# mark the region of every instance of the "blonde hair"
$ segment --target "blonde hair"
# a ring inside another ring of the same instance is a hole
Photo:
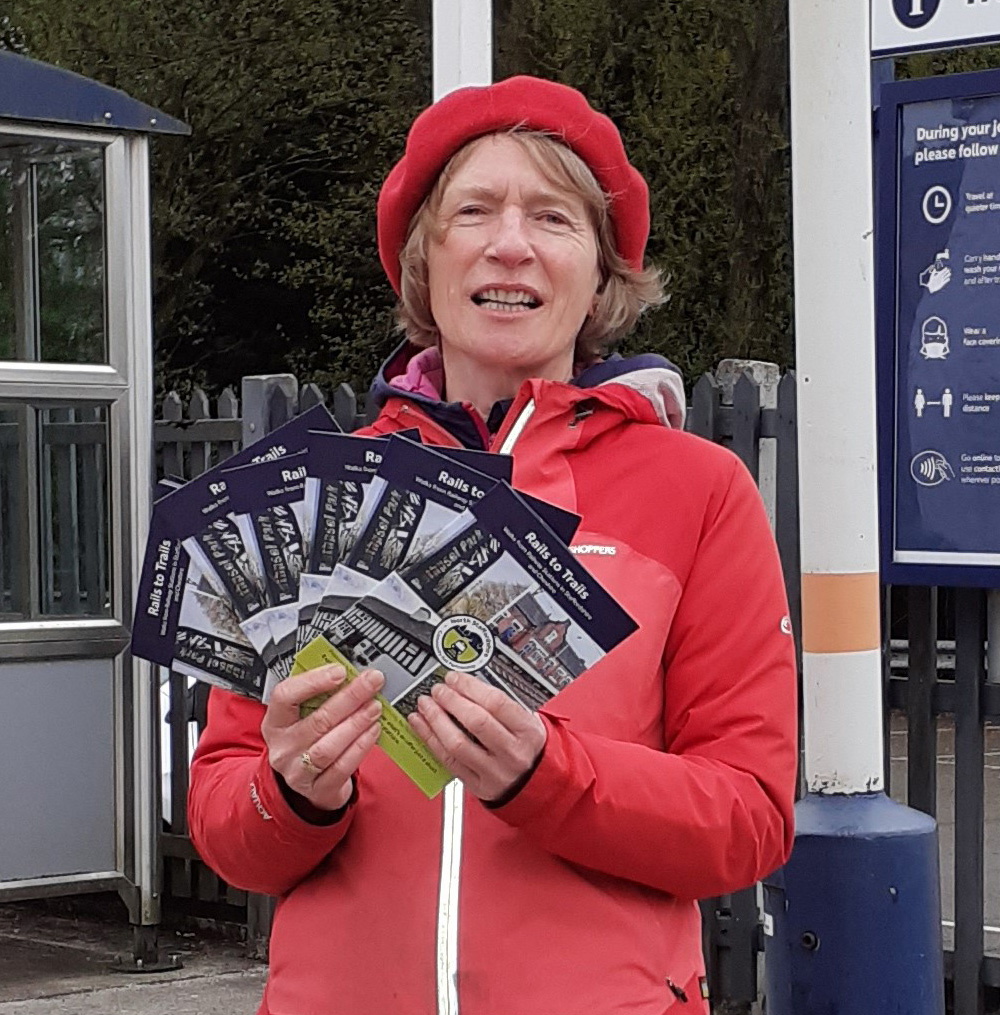
[[[608,195],[601,188],[583,159],[555,137],[543,132],[515,128],[508,132],[549,183],[580,198],[589,213],[597,240],[600,282],[595,310],[586,319],[576,339],[576,360],[587,360],[603,352],[627,334],[644,311],[665,301],[659,268],[647,267],[638,272],[621,257],[616,248]],[[401,276],[401,297],[397,307],[397,321],[411,343],[421,347],[436,345],[440,335],[431,312],[427,261],[427,240],[438,238],[438,215],[445,189],[482,138],[477,138],[464,146],[450,158],[411,221],[407,239],[400,254]]]

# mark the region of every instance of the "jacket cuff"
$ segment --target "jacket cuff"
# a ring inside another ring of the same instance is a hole
[[[541,762],[545,750],[544,745],[542,750],[534,762],[506,791],[496,798],[481,801],[487,809],[495,810],[508,804],[519,794],[531,779]]]
[[[330,820],[323,823],[312,822],[299,815],[290,804],[284,793],[293,791],[283,789],[283,781],[270,765],[265,750],[261,756],[248,790],[251,803],[262,820],[275,823],[275,831],[283,840],[306,844],[332,846],[339,842],[351,822],[358,794],[357,780],[354,780],[352,794],[347,804],[337,812],[330,812]]]
[[[280,774],[275,772],[275,779],[284,799],[296,814],[311,825],[328,827],[337,823],[343,818],[349,808],[357,799],[358,794],[357,783],[352,774],[351,781],[351,791],[348,801],[336,810],[324,810],[316,806],[304,796],[291,788]]]
[[[567,768],[569,757],[565,740],[567,736],[563,717],[539,712],[540,717],[547,727],[547,737],[545,746],[535,766],[529,773],[526,781],[513,787],[501,798],[488,804],[489,809],[506,823],[515,828],[529,825],[543,817],[549,824],[554,816],[554,808],[565,808],[569,802],[567,798]]]

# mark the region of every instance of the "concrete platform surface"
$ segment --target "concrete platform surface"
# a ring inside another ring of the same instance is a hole
[[[161,954],[176,953],[184,966],[176,971],[123,973],[114,969],[116,956],[130,956],[131,935],[127,925],[48,915],[16,904],[0,907],[0,1015],[169,1015],[255,1015],[267,973],[263,964],[245,957],[239,944],[202,936],[165,931],[161,936]]]

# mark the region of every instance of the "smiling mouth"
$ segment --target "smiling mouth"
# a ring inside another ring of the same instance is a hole
[[[513,313],[523,312],[534,309],[540,306],[541,302],[538,298],[523,290],[511,290],[495,288],[489,288],[476,293],[472,296],[473,302],[478,306],[488,310]]]

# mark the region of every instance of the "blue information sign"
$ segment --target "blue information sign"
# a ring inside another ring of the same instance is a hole
[[[881,526],[884,579],[892,583],[1000,586],[1000,73],[988,72],[886,84],[880,95],[876,207],[878,216],[878,324]]]

